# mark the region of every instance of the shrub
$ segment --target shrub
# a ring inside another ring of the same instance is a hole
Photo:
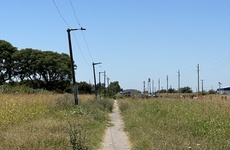
[[[102,109],[100,110],[112,112],[113,108],[113,103],[114,101],[110,99],[101,99],[98,101],[100,106],[102,106],[100,108]]]
[[[90,149],[88,145],[86,143],[87,140],[86,139],[84,133],[83,135],[84,130],[80,127],[81,128],[76,128],[74,124],[73,126],[73,124],[69,122],[69,130],[70,142],[73,150],[88,150]]]

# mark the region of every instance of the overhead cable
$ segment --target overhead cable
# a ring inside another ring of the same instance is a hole
[[[69,0],[73,11],[75,17],[79,26],[81,27],[80,23],[78,19],[75,11],[71,0]]]
[[[93,63],[94,61],[91,53],[86,39],[83,31],[82,30],[82,34],[84,39],[85,44],[89,54],[92,61]],[[75,17],[79,26],[81,27],[81,25],[78,18],[76,14],[76,12],[73,6],[72,0],[69,0],[70,2],[71,7],[73,11]]]
[[[54,0],[52,0],[58,12],[62,19],[69,28],[70,28],[70,27],[64,18],[56,4]]]
[[[90,63],[89,64],[84,56],[80,46],[77,40],[75,33],[73,33],[74,37],[75,40],[77,44],[83,58],[87,65],[91,66]]]

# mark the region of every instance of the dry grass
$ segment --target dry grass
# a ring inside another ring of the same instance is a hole
[[[100,142],[107,124],[108,116],[106,108],[102,108],[100,103],[93,100],[93,95],[79,95],[79,105],[74,107],[74,100],[72,95],[64,94],[65,95],[57,94],[6,94],[0,93],[0,150],[4,150],[9,149],[14,150],[19,149],[54,150],[73,149],[73,143],[69,142],[71,137],[77,138],[75,140],[81,140],[82,147],[92,149],[98,149],[100,146]],[[72,141],[77,142],[79,141]]]
[[[173,149],[230,149],[230,117],[229,119],[230,111],[230,100],[221,100],[221,97],[217,96],[207,96],[203,99],[196,99],[196,100],[187,98],[183,99],[170,98],[148,99],[149,100],[138,99],[120,100],[119,105],[123,115],[125,124],[125,128],[128,132],[130,136],[130,139],[133,145],[133,149],[153,149],[151,150]]]

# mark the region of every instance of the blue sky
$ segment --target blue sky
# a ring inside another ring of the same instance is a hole
[[[0,39],[6,40],[19,49],[27,48],[31,48],[43,50],[50,50],[61,53],[69,53],[67,34],[67,28],[76,28],[85,27],[86,31],[72,31],[71,35],[74,54],[74,59],[78,67],[76,73],[77,81],[84,81],[93,83],[93,79],[92,62],[102,62],[102,64],[96,66],[97,80],[98,82],[98,73],[105,70],[111,82],[118,81],[123,89],[134,89],[143,90],[143,81],[147,82],[148,78],[153,79],[158,90],[158,78],[161,82],[160,87],[166,88],[166,77],[168,74],[169,80],[169,85],[176,89],[178,86],[178,70],[180,70],[180,81],[181,87],[190,86],[195,92],[197,88],[197,65],[200,64],[200,80],[204,80],[204,90],[214,89],[218,88],[218,82],[222,82],[222,86],[229,86],[230,82],[229,78],[230,70],[229,61],[230,63],[230,0],[146,0],[142,1],[138,0],[118,0],[114,1],[102,0],[94,1],[96,0],[38,0],[34,1],[28,0],[15,0],[13,1],[2,1],[0,7]]]

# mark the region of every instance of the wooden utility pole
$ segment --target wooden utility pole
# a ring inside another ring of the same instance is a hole
[[[167,84],[167,96],[168,94],[168,74],[166,78]]]
[[[106,71],[104,71],[104,99],[106,96]]]
[[[160,92],[160,79],[158,79],[158,92]]]
[[[152,93],[156,92],[154,90],[154,80],[152,80]]]
[[[73,89],[74,97],[74,101],[75,105],[78,105],[78,87],[77,87],[75,75],[74,64],[72,49],[71,38],[70,32],[76,30],[85,30],[87,29],[80,27],[82,28],[76,29],[69,29],[68,27],[67,31],[68,39],[69,47],[70,57],[71,69],[72,73],[73,85],[74,86]]]
[[[145,81],[143,81],[143,94],[145,94]]]
[[[101,62],[97,63],[92,62],[94,63],[92,63],[93,68],[94,80],[95,92],[95,96],[97,99],[97,92],[96,79],[95,69],[95,65],[101,64]]]
[[[203,81],[205,80],[201,80],[202,86],[202,92],[201,92],[203,96]]]
[[[180,98],[180,70],[178,70],[178,94]]]
[[[198,81],[198,87],[197,92],[199,93],[197,93],[199,97],[200,90],[199,89],[199,83],[200,85],[199,80],[200,82],[199,75],[199,70],[200,72],[199,68],[199,64],[197,65],[197,69]]]

